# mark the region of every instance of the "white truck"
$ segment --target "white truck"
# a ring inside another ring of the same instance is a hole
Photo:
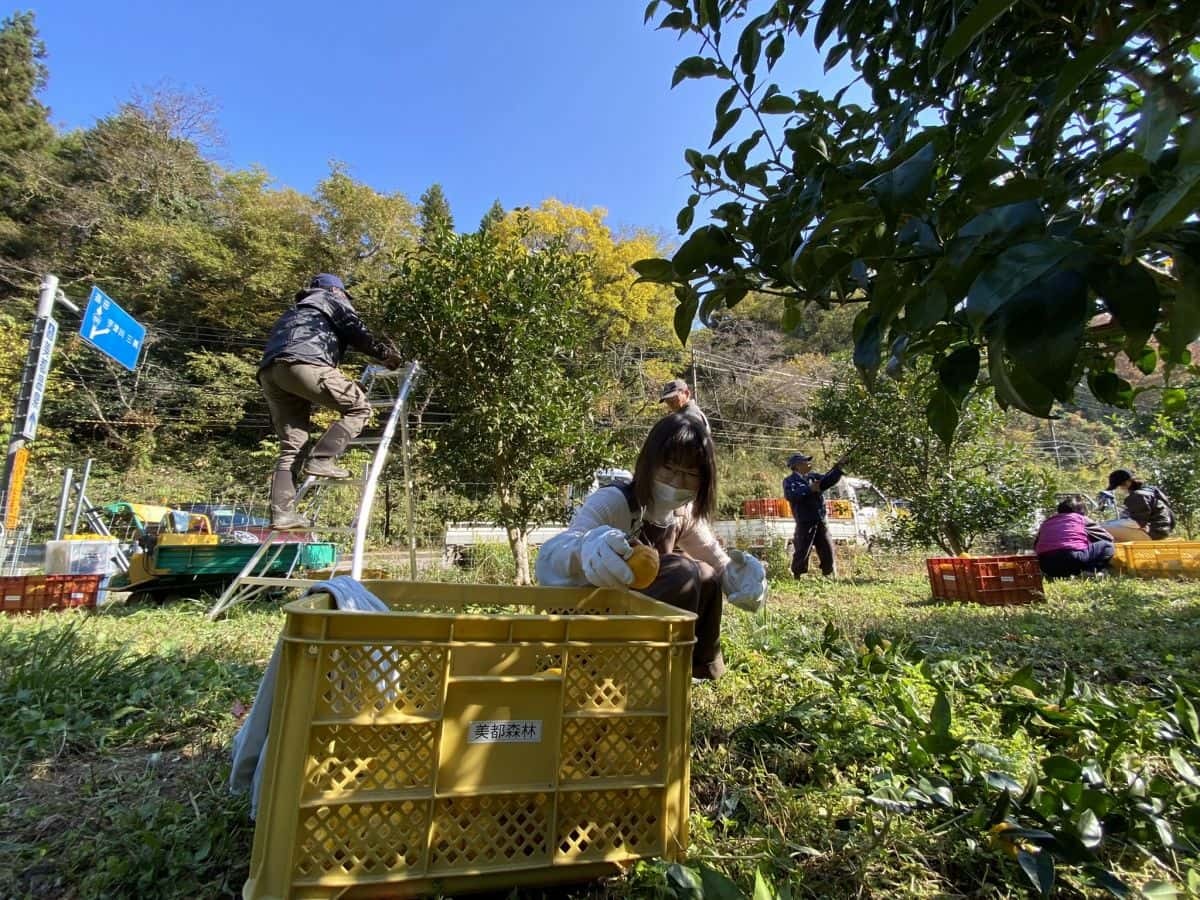
[[[825,494],[830,513],[827,524],[832,540],[838,543],[870,544],[885,530],[893,512],[893,504],[868,481],[846,476]],[[778,543],[791,544],[795,526],[791,516],[761,516],[717,520],[712,523],[714,533],[724,546],[759,549]],[[445,535],[445,559],[447,564],[469,564],[473,547],[484,544],[507,544],[507,535],[504,529],[491,522],[448,523]],[[584,497],[600,488],[632,478],[627,470],[599,470]],[[537,547],[565,529],[566,522],[545,524],[533,530],[528,539],[530,547]]]
[[[827,528],[834,543],[869,545],[884,532],[893,512],[893,506],[877,488],[867,480],[846,476],[824,494],[827,506]],[[794,538],[795,522],[791,516],[764,515],[720,520],[713,523],[713,531],[725,547],[735,546],[752,549],[759,549],[778,543],[789,545]]]

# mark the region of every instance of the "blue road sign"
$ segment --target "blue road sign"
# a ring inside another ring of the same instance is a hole
[[[92,287],[80,327],[80,336],[95,348],[131,371],[135,370],[145,336],[145,328],[96,286]]]

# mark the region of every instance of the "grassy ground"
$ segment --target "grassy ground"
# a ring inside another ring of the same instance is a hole
[[[694,689],[692,852],[686,866],[643,865],[622,883],[575,891],[578,896],[716,897],[755,896],[829,897],[1080,896],[1143,890],[1152,897],[1200,890],[1200,776],[1196,707],[1200,705],[1200,583],[1109,579],[1050,586],[1044,605],[1005,609],[931,604],[919,560],[863,555],[846,563],[844,579],[778,583],[769,613],[755,618],[729,609],[725,626],[727,677]],[[65,614],[0,622],[0,884],[5,897],[213,897],[239,895],[253,838],[245,801],[226,794],[228,745],[274,645],[282,617],[269,605],[237,611],[227,622],[208,623],[201,604],[184,602],[161,608],[118,609],[96,616]]]

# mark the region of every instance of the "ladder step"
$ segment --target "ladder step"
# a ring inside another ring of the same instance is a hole
[[[237,585],[249,585],[279,587],[287,587],[306,588],[319,582],[312,579],[289,578],[257,576],[243,576],[237,579]]]
[[[383,436],[369,436],[365,437],[361,436],[351,440],[349,446],[353,447],[358,446],[375,446],[381,443],[383,440]]]
[[[397,403],[396,399],[392,398],[386,398],[384,399],[376,399],[367,401],[372,408],[391,408]]]

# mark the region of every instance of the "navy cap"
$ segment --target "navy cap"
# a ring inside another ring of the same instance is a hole
[[[309,285],[310,288],[332,289],[336,288],[345,291],[345,286],[341,278],[335,275],[326,273],[322,273],[313,277]]]
[[[805,462],[809,462],[813,461],[811,456],[800,453],[793,453],[788,459],[787,464],[789,468],[792,467],[798,463]]]

